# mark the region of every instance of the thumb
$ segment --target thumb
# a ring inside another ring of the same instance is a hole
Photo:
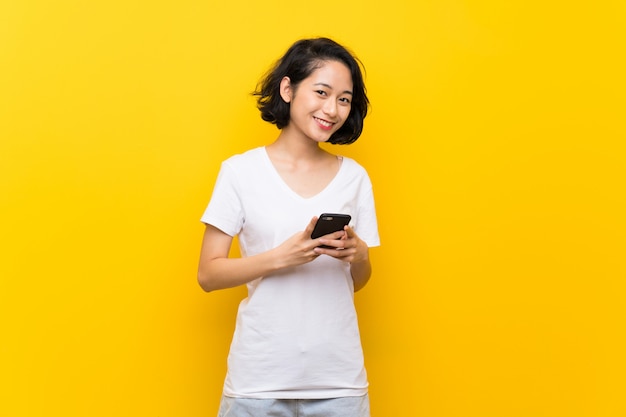
[[[310,237],[313,231],[315,226],[318,219],[318,217],[316,216],[314,216],[306,227],[304,231],[304,233],[308,236],[306,237]]]

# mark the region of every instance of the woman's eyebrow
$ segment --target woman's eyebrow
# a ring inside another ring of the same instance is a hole
[[[333,89],[332,86],[328,85],[328,84],[321,82],[317,82],[319,83],[315,83],[314,86],[322,86],[332,90]],[[352,91],[348,90],[346,90],[342,93],[353,95]]]

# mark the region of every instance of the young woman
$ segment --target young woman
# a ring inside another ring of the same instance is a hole
[[[372,273],[368,248],[380,245],[371,183],[365,170],[352,159],[334,155],[322,149],[319,143],[349,144],[360,136],[369,105],[358,61],[342,46],[327,38],[302,39],[292,45],[257,87],[258,104],[263,120],[276,124],[280,131],[277,139],[267,146],[253,149],[223,162],[211,199],[202,219],[206,225],[199,264],[198,281],[205,292],[247,284],[249,296],[240,304],[228,361],[228,367],[219,416],[310,416],[369,417],[368,385],[353,299],[354,293],[366,284]],[[342,230],[314,239],[310,236],[321,213],[343,213],[352,216],[351,224]],[[242,258],[229,258],[229,252],[234,235],[238,235]]]

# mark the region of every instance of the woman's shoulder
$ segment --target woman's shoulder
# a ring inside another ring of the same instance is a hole
[[[349,172],[356,174],[368,176],[367,172],[364,166],[363,166],[353,158],[337,155],[338,158],[342,159],[342,164],[345,169]]]
[[[238,154],[235,154],[223,161],[223,164],[232,166],[244,168],[257,163],[263,159],[265,151],[263,147],[257,147]]]

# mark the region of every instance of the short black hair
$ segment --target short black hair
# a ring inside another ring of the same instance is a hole
[[[253,94],[258,97],[257,106],[261,113],[262,119],[276,125],[280,129],[288,125],[290,120],[290,104],[284,101],[280,94],[280,83],[285,76],[289,78],[292,86],[295,90],[300,83],[325,62],[330,61],[336,61],[345,64],[351,73],[353,85],[353,91],[350,114],[342,127],[329,138],[328,142],[334,144],[348,144],[357,140],[363,131],[363,120],[367,115],[369,104],[361,70],[362,64],[351,52],[333,40],[326,38],[301,39],[294,43],[261,80]]]

